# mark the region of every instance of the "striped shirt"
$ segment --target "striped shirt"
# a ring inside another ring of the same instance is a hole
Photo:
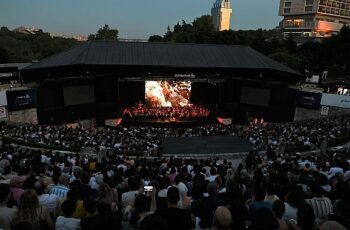
[[[49,193],[52,194],[54,194],[60,198],[66,198],[67,196],[67,194],[69,190],[69,188],[63,185],[56,185],[51,188]]]
[[[319,220],[323,221],[327,220],[328,216],[332,211],[332,203],[330,199],[326,197],[313,197],[315,198],[307,199],[306,198],[306,202],[312,206],[315,216],[316,219],[321,219]]]

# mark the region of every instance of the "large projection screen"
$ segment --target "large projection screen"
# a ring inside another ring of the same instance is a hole
[[[146,106],[151,107],[184,107],[190,105],[191,89],[191,81],[145,81],[145,100]]]
[[[67,106],[85,104],[93,103],[95,101],[94,90],[94,86],[92,85],[82,85],[80,86],[72,86],[64,87],[64,105]]]
[[[270,90],[268,89],[257,88],[243,87],[241,93],[241,98],[240,102],[244,104],[256,105],[261,106],[267,106],[269,105],[270,97]]]

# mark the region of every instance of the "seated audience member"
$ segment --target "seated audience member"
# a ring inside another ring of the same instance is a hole
[[[53,225],[52,220],[46,207],[40,205],[35,190],[25,190],[22,195],[19,202],[18,211],[15,223],[15,228],[18,228],[23,225],[30,225],[32,229],[53,229]]]
[[[156,210],[156,214],[164,219],[168,225],[170,230],[184,229],[184,230],[193,228],[190,212],[188,210],[180,209],[177,207],[178,201],[179,203],[180,197],[179,190],[175,187],[170,187],[168,190],[167,194],[168,202],[168,208],[161,210]]]
[[[220,206],[215,210],[213,222],[213,230],[229,230],[232,220],[232,216],[230,212],[226,207]]]
[[[17,209],[16,207],[12,208],[8,208],[7,205],[8,200],[10,197],[10,185],[8,184],[0,184],[0,229],[6,230],[10,230],[15,218],[17,213]]]
[[[53,194],[60,198],[66,198],[69,190],[68,186],[69,182],[69,178],[68,176],[63,174],[59,176],[57,185],[54,185],[54,186],[50,188],[50,194]]]
[[[80,219],[77,219],[73,217],[73,214],[76,208],[76,203],[69,200],[67,200],[62,203],[61,208],[63,215],[64,216],[59,216],[56,220],[55,229],[58,230],[73,230],[80,229]]]

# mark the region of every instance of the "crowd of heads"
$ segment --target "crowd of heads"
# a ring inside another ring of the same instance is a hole
[[[349,152],[328,152],[324,154],[304,156],[296,153],[280,154],[270,150],[264,154],[252,151],[240,164],[228,160],[210,159],[197,160],[193,159],[163,158],[148,159],[144,158],[129,159],[128,157],[107,155],[100,160],[78,154],[62,154],[58,152],[25,149],[10,145],[2,149],[3,154],[0,163],[0,223],[4,229],[146,229],[315,229],[346,229],[350,227],[350,185],[350,161]]]
[[[50,146],[57,146],[67,148],[79,149],[83,147],[101,147],[115,150],[116,151],[129,151],[148,152],[152,150],[159,150],[163,140],[167,137],[215,136],[237,136],[247,139],[251,142],[254,149],[259,151],[264,150],[280,148],[288,146],[305,146],[314,149],[320,148],[321,144],[350,133],[350,116],[338,117],[288,123],[281,123],[277,124],[263,123],[251,124],[247,126],[225,125],[219,123],[198,125],[185,128],[141,126],[130,126],[128,127],[120,126],[113,128],[94,129],[86,128],[80,125],[74,128],[63,126],[27,125],[16,125],[0,124],[0,132],[2,136],[6,136],[22,140],[31,143],[38,143]]]

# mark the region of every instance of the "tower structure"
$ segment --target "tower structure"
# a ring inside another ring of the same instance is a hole
[[[213,23],[215,27],[216,27],[218,31],[229,30],[230,28],[230,22],[232,11],[231,5],[231,1],[229,0],[216,0],[211,11],[213,19]]]

